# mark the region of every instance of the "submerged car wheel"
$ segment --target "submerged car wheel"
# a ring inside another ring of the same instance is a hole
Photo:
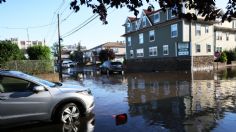
[[[66,123],[74,122],[75,121],[79,119],[80,113],[79,109],[76,104],[72,103],[71,103],[64,105],[65,106],[61,109],[60,116],[61,122]]]

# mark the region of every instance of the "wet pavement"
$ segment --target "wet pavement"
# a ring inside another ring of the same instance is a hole
[[[77,131],[114,132],[143,132],[141,131],[150,132],[170,132],[168,131],[180,132],[184,131],[189,132],[203,132],[208,131],[225,132],[236,131],[236,67],[233,68],[223,69],[216,72],[197,72],[193,73],[187,72],[165,72],[143,73],[129,73],[122,75],[118,74],[108,75],[100,75],[97,71],[90,69],[84,69],[83,71],[75,69],[69,69],[64,72],[65,83],[71,83],[86,87],[91,89],[95,98],[95,108],[93,114],[86,118],[81,119],[80,121],[74,124],[68,124],[36,123],[36,124],[13,127],[5,129],[6,131],[23,132],[39,132],[48,131],[53,132],[66,131],[70,132]]]

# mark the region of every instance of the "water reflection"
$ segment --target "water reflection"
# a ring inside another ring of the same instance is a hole
[[[43,123],[36,123],[38,122],[25,124],[20,124],[16,126],[10,125],[12,126],[8,126],[0,127],[0,131],[3,132],[93,132],[94,130],[95,122],[94,115],[91,114],[90,116],[86,117],[83,118],[78,121],[73,122],[65,124],[56,124],[47,122]]]
[[[235,122],[236,118],[236,67],[232,68],[228,68],[213,72],[214,71],[204,72],[194,72],[193,74],[190,72],[168,72],[146,73],[133,73],[122,75],[100,75],[96,70],[87,70],[78,72],[67,78],[69,83],[71,83],[72,79],[83,86],[91,88],[94,94],[96,102],[95,112],[96,116],[96,124],[95,131],[189,131],[193,132],[210,131],[225,131],[236,130]],[[128,121],[120,127],[116,126],[111,117],[111,115],[119,113],[127,113]]]

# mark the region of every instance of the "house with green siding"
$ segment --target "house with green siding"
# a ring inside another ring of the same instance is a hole
[[[220,51],[232,49],[236,47],[236,21],[226,22],[222,23],[218,20],[214,21],[204,21],[204,18],[198,16],[197,20],[192,21],[182,18],[180,18],[174,14],[172,9],[169,9],[164,12],[163,10],[143,10],[139,18],[133,17],[127,17],[124,25],[125,29],[125,34],[122,35],[125,36],[126,46],[127,71],[160,71],[193,70],[209,70],[213,69],[214,55],[216,51]],[[190,12],[194,12],[186,9],[182,9],[183,13]]]

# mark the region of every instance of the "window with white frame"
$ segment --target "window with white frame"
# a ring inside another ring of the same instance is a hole
[[[131,30],[131,23],[128,22],[127,25],[127,32],[130,32]]]
[[[172,26],[171,24],[171,38],[173,38],[178,36],[178,31],[177,24],[173,24]]]
[[[149,56],[157,56],[157,46],[153,47],[149,47]]]
[[[155,39],[155,34],[154,30],[150,30],[152,31],[149,31],[149,41],[154,41]]]
[[[209,33],[209,26],[207,24],[205,27],[205,33]]]
[[[236,28],[236,20],[234,20],[233,23],[233,28]]]
[[[131,37],[128,37],[127,40],[128,46],[131,46]]]
[[[144,40],[143,39],[143,33],[140,33],[139,36],[139,44],[143,44]]]
[[[168,45],[163,45],[163,55],[168,55],[169,53]]]
[[[217,31],[216,34],[216,40],[222,40],[222,32]]]
[[[177,9],[176,8],[172,8],[170,12],[171,14],[170,13],[171,18],[174,18],[176,15]]]
[[[200,53],[201,52],[201,48],[200,44],[196,44],[196,53]]]
[[[144,50],[142,49],[137,49],[136,52],[137,52],[136,55],[138,57],[143,57],[144,55]]]
[[[212,45],[208,44],[206,45],[206,49],[208,53],[211,52],[211,46]]]
[[[226,41],[230,40],[229,39],[229,33],[226,33]]]
[[[222,52],[222,47],[216,47],[216,51],[218,52]]]
[[[195,31],[196,29],[195,34],[196,36],[200,36],[201,34],[201,25],[200,24],[196,24],[196,28]]]
[[[234,36],[235,42],[236,40],[236,33]]]
[[[158,12],[159,13],[155,13],[154,16],[154,23],[160,22],[160,13]]]
[[[146,25],[146,17],[144,15],[142,19],[143,27],[147,26]]]
[[[133,58],[134,56],[134,51],[132,50],[130,50],[130,58]]]

